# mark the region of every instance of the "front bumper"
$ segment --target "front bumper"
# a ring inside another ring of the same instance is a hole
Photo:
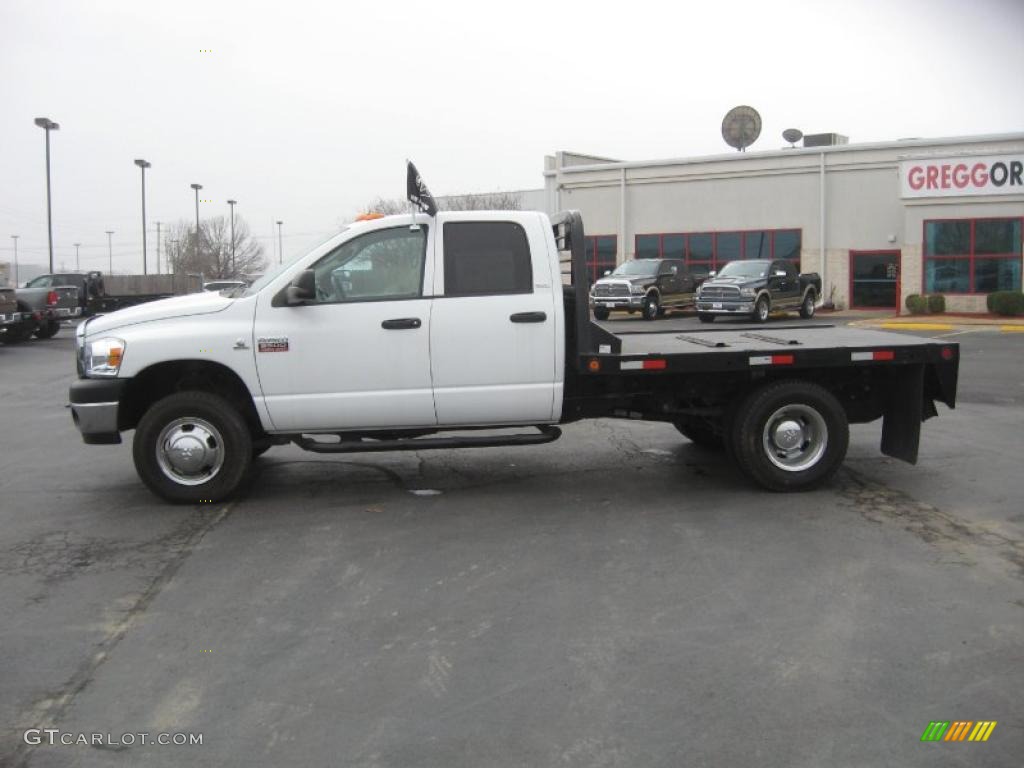
[[[755,307],[753,299],[746,301],[717,301],[703,300],[698,298],[696,302],[696,308],[699,313],[728,315],[749,314],[753,312]]]
[[[606,308],[610,310],[615,309],[641,309],[646,294],[638,294],[640,295],[618,296],[591,296],[590,299],[591,308],[598,307]]]
[[[69,393],[69,398],[73,421],[86,444],[116,444],[121,442],[118,426],[118,412],[120,399],[128,383],[129,379],[79,379],[72,384]]]

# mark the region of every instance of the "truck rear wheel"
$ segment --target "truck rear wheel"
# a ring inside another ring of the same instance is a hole
[[[809,319],[813,317],[815,312],[815,292],[812,290],[808,290],[801,305],[799,312],[801,318],[805,319]]]
[[[715,318],[715,314],[705,313],[698,313],[698,317],[701,323],[710,323],[714,322]]]
[[[133,442],[133,457],[138,474],[151,491],[168,501],[179,503],[217,502],[228,498],[238,490],[247,478],[253,457],[253,447],[251,433],[243,418],[232,404],[220,396],[200,391],[184,391],[162,398],[150,407],[139,422]]]
[[[594,309],[594,315],[595,319],[602,321],[607,320],[610,313],[607,307],[596,306]]]
[[[835,473],[845,458],[849,439],[848,423],[843,407],[829,391],[817,384],[795,380],[771,383],[751,393],[738,407],[729,431],[732,453],[742,471],[762,487],[775,491],[807,490],[825,481]]]
[[[49,339],[56,335],[60,329],[60,321],[55,319],[49,319],[40,323],[35,332],[36,339]]]

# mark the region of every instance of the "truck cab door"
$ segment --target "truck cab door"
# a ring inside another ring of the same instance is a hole
[[[554,295],[561,299],[560,286],[553,285],[552,268],[540,215],[476,214],[470,221],[464,214],[438,214],[437,258],[434,282],[435,301],[431,329],[431,369],[439,425],[538,424],[556,422],[560,414],[562,377],[560,365],[556,366],[558,323]]]
[[[254,350],[261,389],[269,416],[278,431],[320,431],[433,426],[436,422],[430,373],[431,299],[424,294],[424,285],[431,282],[432,229],[423,223],[413,230],[408,224],[368,231],[346,241],[310,265],[315,277],[315,298],[290,307],[280,290],[273,298],[260,296],[254,323]]]

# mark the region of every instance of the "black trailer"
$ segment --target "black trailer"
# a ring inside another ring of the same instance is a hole
[[[561,251],[568,254],[570,284],[565,291],[567,335],[564,422],[599,416],[672,422],[681,433],[700,445],[724,449],[753,481],[774,491],[810,488],[834,474],[846,455],[849,425],[882,419],[881,451],[909,463],[917,463],[921,422],[936,415],[936,401],[955,407],[959,359],[959,345],[891,333],[842,327],[775,324],[728,329],[612,333],[590,319],[582,218],[573,210],[553,218],[555,238]]]

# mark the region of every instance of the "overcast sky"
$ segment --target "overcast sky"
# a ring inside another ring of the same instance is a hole
[[[544,155],[563,149],[627,159],[691,156],[730,151],[720,138],[721,117],[735,104],[750,104],[762,114],[763,132],[751,151],[780,148],[783,128],[846,133],[852,142],[1024,131],[1024,3],[1019,0],[959,0],[656,2],[416,2],[347,3],[257,2],[3,0],[0,6],[0,261],[11,259],[11,234],[19,234],[19,261],[46,263],[44,134],[32,121],[43,115],[61,124],[51,136],[55,265],[74,268],[74,242],[81,242],[82,267],[107,269],[106,229],[114,230],[114,271],[141,271],[140,173],[132,159],[146,158],[151,271],[155,268],[155,222],[195,218],[191,182],[203,183],[201,216],[226,214],[230,197],[273,258],[272,220],[283,219],[285,258],[324,238],[374,197],[404,195],[404,158],[414,159],[434,194],[540,188]]]

